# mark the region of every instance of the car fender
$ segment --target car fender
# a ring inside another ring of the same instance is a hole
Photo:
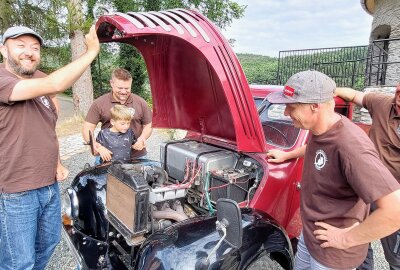
[[[221,238],[215,227],[216,217],[199,216],[173,225],[163,230],[154,233],[144,242],[139,251],[135,267],[136,270],[155,269],[194,269],[197,262],[209,256],[210,252],[216,245]],[[257,259],[258,255],[262,252],[266,252],[274,256],[281,265],[286,269],[292,269],[293,263],[293,251],[289,240],[283,228],[278,225],[272,218],[265,214],[249,209],[242,209],[243,241],[242,245],[238,250],[231,247],[225,242],[209,257],[210,265],[208,269],[246,269],[250,263]]]

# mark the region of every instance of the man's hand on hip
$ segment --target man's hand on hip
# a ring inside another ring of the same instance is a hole
[[[321,247],[326,248],[330,247],[340,249],[346,249],[352,247],[347,244],[347,242],[345,236],[346,233],[355,227],[359,225],[359,221],[355,223],[351,226],[343,229],[335,227],[324,222],[315,222],[315,225],[321,228],[314,231],[315,238],[322,241]]]

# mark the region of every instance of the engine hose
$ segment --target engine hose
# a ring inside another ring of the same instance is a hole
[[[205,194],[206,200],[210,214],[213,215],[215,211],[214,210],[211,204],[211,202],[208,190],[209,189],[210,179],[210,172],[207,172],[206,176],[205,187]]]

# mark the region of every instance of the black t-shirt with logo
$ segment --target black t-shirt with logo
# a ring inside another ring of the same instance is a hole
[[[302,178],[301,201],[300,207],[303,226],[304,240],[311,255],[323,265],[337,269],[347,269],[354,268],[361,264],[365,258],[368,248],[367,244],[353,247],[346,250],[342,250],[331,248],[324,249],[320,247],[321,242],[314,237],[313,232],[316,228],[313,222],[322,221],[339,228],[349,227],[356,222],[361,222],[368,216],[370,203],[400,188],[396,180],[380,160],[373,144],[363,130],[346,118],[343,117],[328,131],[318,136],[312,135],[306,149]]]

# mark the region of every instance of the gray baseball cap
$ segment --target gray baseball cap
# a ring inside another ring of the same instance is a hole
[[[44,41],[42,37],[37,33],[31,29],[27,27],[23,26],[15,26],[8,28],[4,33],[4,34],[2,38],[2,43],[5,44],[6,40],[9,38],[14,38],[18,37],[22,35],[32,35],[36,37],[39,41],[41,46],[42,44],[43,46]]]
[[[295,74],[290,77],[286,83],[282,92],[273,93],[268,96],[267,99],[270,103],[284,104],[291,103],[306,103],[310,104],[315,103],[323,103],[327,101],[332,100],[334,96],[334,92],[336,88],[336,84],[331,78],[324,74],[320,72],[313,70],[307,70]]]

